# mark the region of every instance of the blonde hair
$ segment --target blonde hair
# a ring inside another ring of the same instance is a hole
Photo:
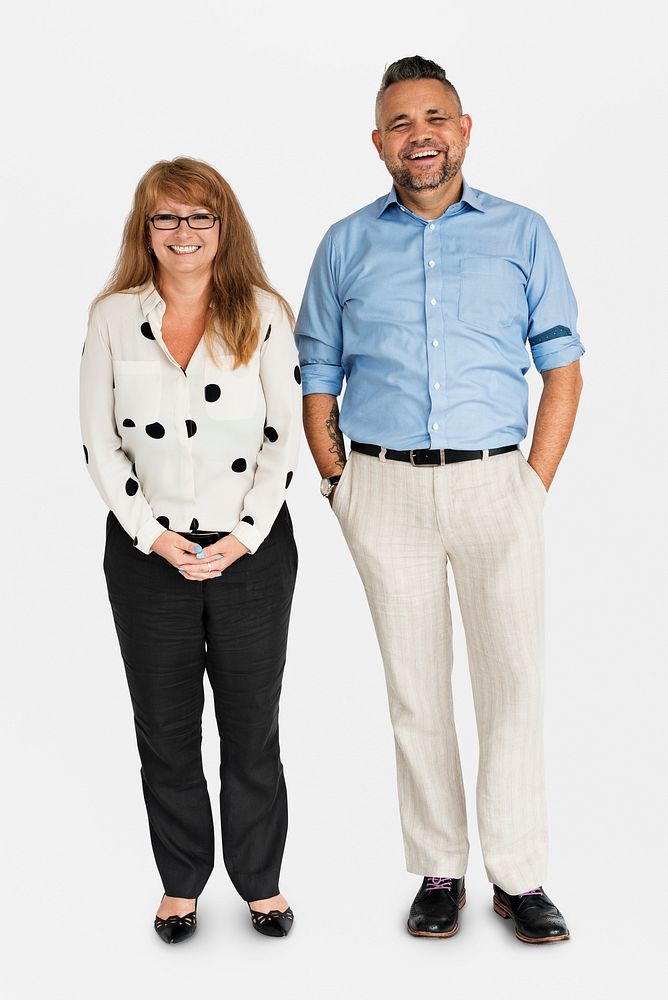
[[[211,356],[215,358],[212,348],[220,338],[235,358],[235,367],[248,363],[257,345],[259,334],[259,313],[254,290],[261,289],[276,296],[294,325],[294,315],[288,303],[270,284],[263,267],[252,230],[231,187],[213,167],[205,162],[186,157],[178,157],[170,161],[160,161],[148,169],[137,185],[131,211],[126,220],[120,249],[114,268],[106,285],[93,304],[112,294],[145,288],[152,282],[160,292],[159,267],[154,255],[148,250],[148,218],[155,210],[161,197],[207,208],[220,219],[219,243],[213,266],[210,314],[204,334],[205,344]]]

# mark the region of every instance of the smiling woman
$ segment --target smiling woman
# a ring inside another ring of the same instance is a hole
[[[278,887],[287,824],[286,794],[278,740],[278,709],[297,556],[285,495],[294,471],[300,435],[301,397],[290,307],[267,280],[251,230],[232,190],[221,175],[206,163],[182,157],[154,164],[139,182],[112,278],[92,307],[81,363],[81,424],[87,469],[109,509],[103,567],[133,705],[152,844],[165,892],[153,925],[162,939],[172,944],[190,937],[196,929],[196,903],[213,867],[213,823],[200,752],[204,670],[209,674],[224,753],[221,765],[221,814],[225,865],[238,892],[250,904],[253,928],[268,936],[285,936],[293,916]]]
[[[161,283],[170,268],[169,260],[188,252],[190,246],[204,253],[192,251],[202,272],[210,265],[210,308],[203,333],[206,347],[214,354],[216,341],[221,341],[240,365],[249,361],[257,333],[257,313],[254,289],[278,295],[265,274],[251,228],[232,189],[222,176],[209,164],[186,157],[179,157],[174,160],[157,162],[142,177],[137,187],[131,212],[126,221],[118,260],[107,284],[94,304],[109,295],[152,284],[160,291]],[[290,320],[294,320],[290,307],[282,297],[278,297]],[[202,216],[206,216],[206,225],[202,225]]]

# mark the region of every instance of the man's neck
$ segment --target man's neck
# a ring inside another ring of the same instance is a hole
[[[461,171],[459,171],[450,181],[436,189],[428,189],[417,191],[406,189],[402,187],[397,187],[397,191],[403,205],[416,215],[424,219],[431,220],[438,218],[452,205],[461,200],[463,189],[463,183]]]

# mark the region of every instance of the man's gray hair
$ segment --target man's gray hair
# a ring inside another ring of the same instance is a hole
[[[379,120],[379,108],[385,92],[392,84],[407,80],[434,79],[442,82],[456,102],[459,114],[463,114],[460,98],[454,86],[447,78],[444,70],[439,64],[418,55],[410,57],[405,57],[394,62],[385,70],[376,99],[375,108],[376,125]]]

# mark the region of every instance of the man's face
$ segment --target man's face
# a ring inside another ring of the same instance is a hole
[[[446,87],[439,80],[423,79],[398,82],[391,85],[384,94],[380,105],[378,126],[372,133],[373,143],[398,187],[413,191],[435,189],[451,180],[461,168],[469,142],[472,123],[470,116],[459,114],[456,102]]]

